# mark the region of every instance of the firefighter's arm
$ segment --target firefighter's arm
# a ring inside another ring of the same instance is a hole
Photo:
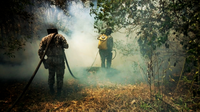
[[[110,41],[111,49],[113,48],[113,37],[110,37]]]
[[[67,48],[69,48],[69,44],[68,44],[66,39],[62,36],[62,44],[63,48],[69,49]]]

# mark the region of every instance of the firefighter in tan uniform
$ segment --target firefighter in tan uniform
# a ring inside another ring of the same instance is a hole
[[[63,84],[64,72],[65,67],[64,58],[64,47],[66,50],[69,46],[65,38],[65,37],[58,33],[57,29],[47,29],[48,33],[48,35],[42,38],[38,52],[38,54],[40,57],[41,58],[47,45],[47,43],[52,36],[53,36],[55,32],[57,34],[52,39],[49,45],[48,51],[46,53],[47,57],[48,58],[43,61],[45,62],[44,64],[45,68],[49,70],[48,84],[50,89],[50,93],[53,95],[55,93],[54,89],[55,77],[56,75],[57,87],[57,95],[60,97]]]

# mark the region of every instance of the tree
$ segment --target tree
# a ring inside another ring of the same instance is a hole
[[[163,45],[166,49],[170,49],[172,45],[172,41],[175,41],[181,43],[178,45],[183,47],[183,52],[179,55],[187,59],[185,65],[191,65],[187,67],[183,66],[185,71],[189,72],[193,74],[193,78],[191,82],[190,91],[192,87],[195,91],[194,97],[197,92],[197,87],[193,88],[195,84],[199,86],[199,82],[200,74],[199,76],[200,64],[200,32],[199,28],[200,26],[200,12],[199,14],[200,7],[200,3],[195,0],[140,0],[108,0],[102,1],[104,0],[98,0],[96,7],[91,2],[91,14],[93,14],[95,19],[94,27],[97,29],[99,33],[102,33],[104,27],[111,26],[114,31],[119,31],[119,29],[124,28],[128,31],[127,35],[129,36],[130,33],[136,29],[134,28],[139,28],[139,31],[137,33],[138,43],[140,47],[140,51],[143,56],[150,60],[148,64],[149,69],[154,73],[148,75],[151,79],[155,72],[152,65],[156,62],[152,62],[152,57],[158,56],[159,53],[155,51]],[[176,62],[172,65],[176,67]],[[177,52],[174,52],[174,55],[177,55]],[[170,63],[170,59],[164,61],[169,61]],[[191,70],[189,71],[185,69]]]
[[[33,34],[39,30],[38,27],[40,28],[43,23],[41,24],[36,24],[39,26],[33,26],[32,22],[36,22],[38,23],[41,21],[37,20],[39,18],[32,18],[36,15],[35,14],[34,10],[39,7],[49,8],[48,7],[43,5],[46,3],[53,4],[56,6],[57,6],[67,14],[68,10],[67,12],[66,7],[68,7],[66,3],[68,3],[72,1],[70,0],[24,0],[7,0],[2,2],[0,6],[1,17],[0,20],[1,25],[0,28],[0,45],[1,45],[0,49],[1,53],[5,54],[10,57],[15,57],[14,52],[17,50],[19,50],[25,47],[26,42],[30,39],[33,38]],[[83,2],[86,0],[82,0]],[[38,15],[41,16],[43,15]]]
[[[2,1],[0,8],[1,15],[0,22],[1,26],[0,27],[0,34],[1,32],[0,38],[0,42],[1,48],[0,50],[4,50],[6,54],[12,57],[14,56],[13,53],[16,50],[18,50],[22,48],[25,44],[26,39],[30,38],[31,31],[30,26],[31,24],[32,14],[26,10],[24,10],[30,6],[31,6],[31,2],[26,0],[22,0],[18,1],[14,0],[5,0],[7,1]]]

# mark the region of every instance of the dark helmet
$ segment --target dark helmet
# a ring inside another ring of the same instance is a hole
[[[58,34],[58,30],[54,28],[50,28],[52,29],[47,29],[48,34],[54,33]]]
[[[112,33],[112,29],[111,28],[107,28],[105,32],[106,35],[110,35]]]

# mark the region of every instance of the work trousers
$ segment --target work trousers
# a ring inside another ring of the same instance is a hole
[[[49,69],[48,67],[49,72],[48,83],[50,88],[54,88],[53,87],[55,83],[55,75],[56,77],[57,85],[57,89],[60,89],[61,90],[63,85],[64,73],[65,65],[64,64],[64,60],[63,62],[55,64],[56,63],[49,63]]]
[[[100,49],[99,52],[101,59],[101,67],[104,68],[105,68],[105,62],[107,65],[106,67],[109,68],[111,67],[112,55],[112,54],[111,50],[104,50]],[[107,64],[106,62],[107,60]]]

